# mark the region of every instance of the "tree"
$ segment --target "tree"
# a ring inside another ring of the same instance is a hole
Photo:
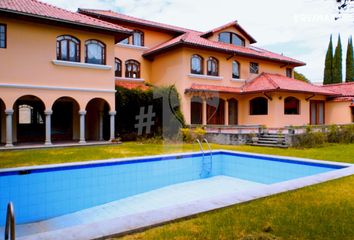
[[[346,58],[346,82],[354,82],[354,61],[353,50],[353,46],[352,37],[350,37],[348,41],[347,53]]]
[[[332,34],[330,37],[330,40],[326,55],[324,73],[324,79],[323,84],[329,84],[333,83],[333,51]]]
[[[333,69],[333,79],[332,83],[341,83],[343,79],[342,72],[342,48],[340,35],[338,35],[338,41],[333,60],[333,65],[332,63]]]
[[[294,78],[298,80],[300,80],[306,82],[310,82],[308,78],[307,78],[302,74],[296,71],[294,71]]]

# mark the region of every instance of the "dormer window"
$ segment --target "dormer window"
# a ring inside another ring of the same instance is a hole
[[[228,44],[232,44],[236,46],[245,46],[245,40],[241,37],[235,33],[229,32],[223,32],[219,34],[219,42],[227,43]]]
[[[144,46],[144,33],[138,30],[135,30],[132,36],[132,44],[135,46]]]
[[[286,75],[288,78],[292,78],[292,68],[286,68]]]
[[[191,73],[194,74],[203,74],[203,58],[201,56],[197,55],[193,55],[191,59]]]

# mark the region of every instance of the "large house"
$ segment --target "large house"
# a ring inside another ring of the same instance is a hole
[[[322,87],[293,79],[294,68],[305,65],[303,62],[256,47],[256,40],[235,21],[207,32],[201,32],[136,18],[107,10],[80,9],[75,13],[35,0],[0,0],[0,130],[1,142],[11,147],[13,143],[42,142],[49,145],[54,141],[77,141],[84,143],[89,140],[109,140],[114,138],[115,104],[115,86],[138,88],[147,83],[158,86],[175,85],[181,97],[182,111],[188,124],[207,125],[250,125],[261,124],[270,127],[283,127],[289,125],[351,123],[353,119],[354,84],[349,83]]]

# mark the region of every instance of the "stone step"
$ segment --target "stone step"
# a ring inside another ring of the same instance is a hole
[[[260,135],[260,137],[265,138],[285,138],[285,136],[281,135],[270,135],[266,134],[268,135]]]
[[[282,141],[286,139],[284,138],[266,138],[260,137],[257,139],[265,141],[275,141],[282,140]]]
[[[279,144],[278,141],[268,140],[261,140],[261,139],[257,141],[257,143],[266,144]]]
[[[257,143],[253,143],[249,145],[254,146],[270,147],[282,148],[286,148],[290,147],[288,145],[274,144],[265,144]]]

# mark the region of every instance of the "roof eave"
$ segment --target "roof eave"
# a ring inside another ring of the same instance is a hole
[[[96,30],[97,31],[101,33],[104,33],[108,35],[114,35],[115,37],[116,42],[120,41],[129,36],[132,35],[132,31],[129,30],[127,31],[115,29],[98,26],[72,21],[61,19],[43,16],[27,13],[12,10],[1,8],[0,7],[0,12],[5,14],[5,18],[7,16],[6,15],[11,17],[14,16],[18,16],[31,19],[32,20],[36,19],[39,20],[44,20],[49,21],[52,23],[56,23],[65,25],[81,27],[85,27]],[[123,35],[125,36],[119,37],[117,36],[117,34]],[[45,22],[49,25],[51,23]]]

